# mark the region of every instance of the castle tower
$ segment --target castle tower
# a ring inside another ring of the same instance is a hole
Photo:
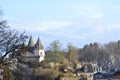
[[[43,49],[43,48],[40,38],[38,36],[38,39],[35,45],[35,46],[39,51],[39,49]]]
[[[21,49],[22,50],[22,54],[25,54],[26,50],[26,46],[24,42],[23,43]]]
[[[29,39],[28,47],[34,47],[35,44],[34,43],[32,36],[30,36],[30,41]]]
[[[28,52],[34,53],[34,49],[35,45],[32,37],[31,35],[29,40],[28,47]]]
[[[35,51],[36,55],[35,53],[36,56],[39,55],[39,62],[43,61],[45,57],[45,52],[42,45],[40,38],[38,36],[38,39],[35,45],[36,50]]]

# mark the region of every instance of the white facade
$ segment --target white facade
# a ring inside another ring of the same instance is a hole
[[[39,49],[41,50],[35,50],[35,55],[38,56],[39,56],[39,62],[43,61],[45,57],[45,53],[44,49]]]

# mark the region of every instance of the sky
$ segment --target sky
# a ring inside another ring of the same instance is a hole
[[[28,35],[32,35],[35,42],[39,36],[43,45],[43,46],[47,47],[51,41],[55,40],[59,40],[63,45],[64,47],[67,43],[71,42],[74,46],[78,47],[82,47],[86,44],[88,44],[96,42],[103,44],[107,43],[111,41],[115,41],[120,40],[120,0],[0,0],[0,5],[2,10],[4,14],[4,18],[8,21],[8,23],[12,29],[16,29],[21,32],[25,31]]]

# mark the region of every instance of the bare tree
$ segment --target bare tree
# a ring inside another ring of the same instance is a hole
[[[0,59],[0,66],[4,65],[5,59],[8,54],[11,54],[20,49],[23,43],[23,41],[24,43],[27,38],[27,34],[26,36],[25,33],[26,32],[20,33],[19,32],[15,30],[11,30],[9,26],[7,25],[7,21],[6,21],[1,18],[0,19],[0,56],[1,54]],[[1,14],[1,10],[0,12]]]
[[[68,43],[68,47],[67,45],[68,49],[68,52],[67,57],[69,61],[70,62],[74,62],[78,61],[78,55],[79,57],[78,52],[78,48],[75,47],[71,44],[73,43]]]
[[[54,53],[59,53],[57,52],[61,51],[61,47],[62,45],[59,40],[55,40],[51,42],[48,47],[48,50],[52,51]]]
[[[60,48],[63,48],[60,46],[62,46],[61,42],[59,40],[55,40],[50,43],[46,52],[46,60],[48,60],[56,63],[57,62],[65,62],[65,58],[64,51]]]

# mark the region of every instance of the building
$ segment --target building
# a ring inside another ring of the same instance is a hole
[[[96,65],[98,64],[86,63],[82,66],[82,67],[77,70],[77,75],[79,76],[83,76],[88,78],[88,80],[93,80],[93,74],[97,73],[98,72],[102,72],[102,68],[98,66]]]
[[[45,52],[42,44],[39,37],[38,38],[37,42],[36,43],[35,45],[32,37],[31,35],[28,43],[28,47],[27,45],[26,47],[24,43],[22,50],[22,54],[21,57],[23,61],[30,62],[32,61],[39,62],[43,61],[45,57]]]

